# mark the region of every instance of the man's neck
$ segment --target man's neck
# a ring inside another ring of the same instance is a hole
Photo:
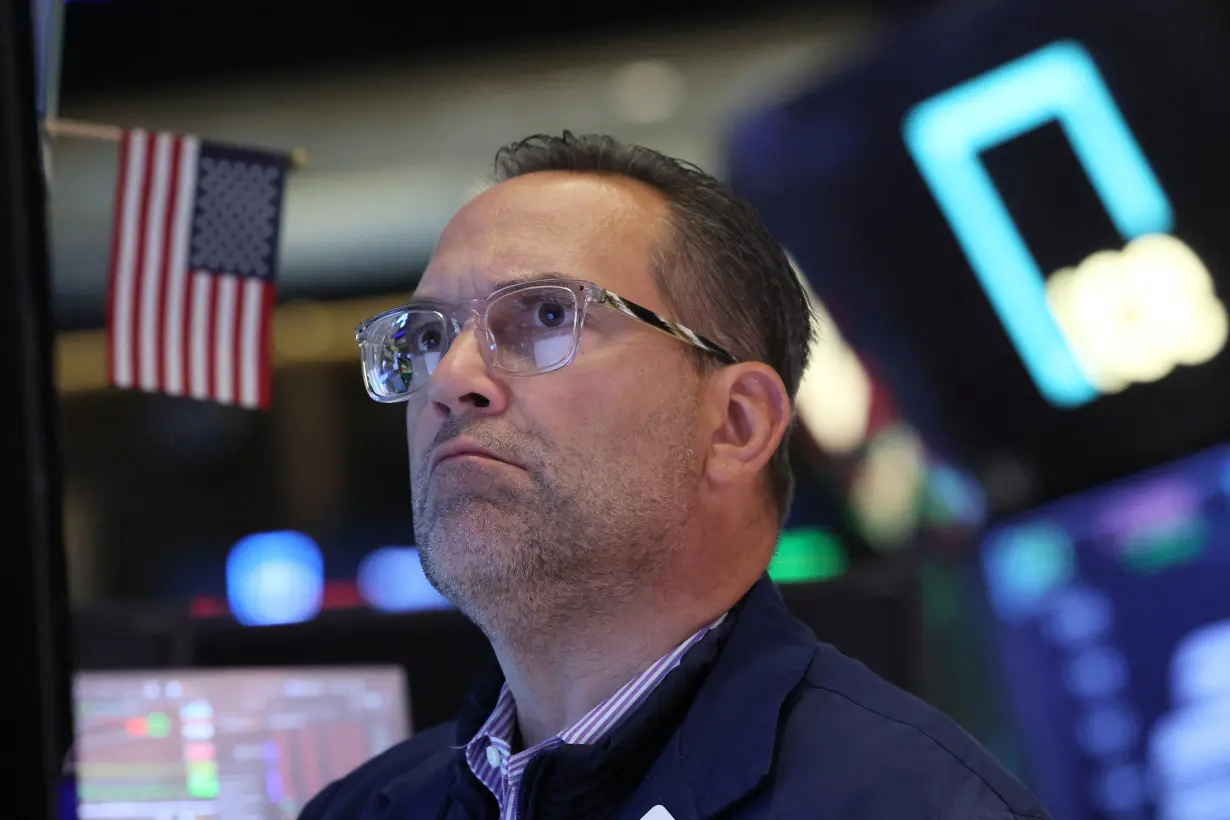
[[[505,640],[493,635],[493,645],[515,702],[521,739],[527,749],[564,731],[698,631],[717,619],[738,600],[739,592],[730,600],[708,597],[705,601],[661,595],[646,596],[646,600],[628,602],[616,612],[596,614],[585,622],[573,621],[565,635],[556,634],[542,640]]]
[[[561,611],[522,613],[521,623],[486,624],[488,634],[514,699],[522,741],[527,748],[564,732],[667,654],[732,608],[763,573],[777,541],[777,522],[766,518],[745,523],[736,504],[714,504],[711,509],[700,509],[699,524],[685,532],[681,549],[673,552],[671,561],[640,574],[641,580],[617,590],[572,590],[560,596],[538,595],[538,602],[555,600]]]

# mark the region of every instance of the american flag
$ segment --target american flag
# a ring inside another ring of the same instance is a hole
[[[212,143],[190,136],[130,129],[121,141],[108,306],[109,371],[111,385],[253,408],[266,408],[270,400],[270,333],[275,300],[279,236],[288,157]]]

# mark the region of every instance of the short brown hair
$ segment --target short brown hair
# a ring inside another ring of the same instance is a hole
[[[494,159],[495,183],[536,172],[565,171],[621,175],[652,187],[668,200],[673,231],[655,266],[655,282],[679,322],[716,341],[740,359],[766,362],[779,373],[793,402],[807,362],[813,326],[809,299],[783,249],[770,233],[756,209],[720,181],[692,164],[641,146],[625,144],[609,136],[594,134],[575,135],[567,131],[560,136],[535,135],[501,148]],[[794,479],[789,460],[790,429],[769,462],[770,490],[781,520],[785,520],[793,497]],[[713,359],[696,350],[697,366],[712,367]]]

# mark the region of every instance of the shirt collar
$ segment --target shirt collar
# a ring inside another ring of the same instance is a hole
[[[578,721],[560,733],[527,749],[512,753],[516,731],[516,711],[514,698],[507,684],[502,684],[496,703],[487,719],[465,746],[464,754],[467,764],[476,777],[493,793],[502,806],[511,795],[506,794],[510,785],[515,786],[520,774],[534,757],[546,750],[563,744],[576,745],[598,743],[609,734],[623,718],[636,708],[680,662],[688,651],[726,618],[725,614],[699,630],[624,685],[614,694],[597,705]]]

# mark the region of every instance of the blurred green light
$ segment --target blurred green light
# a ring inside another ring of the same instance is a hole
[[[151,712],[147,718],[147,731],[149,736],[155,738],[164,738],[170,735],[171,729],[171,722],[169,716],[163,712]]]
[[[832,533],[818,527],[801,527],[783,531],[780,537],[777,549],[769,565],[768,572],[773,581],[780,584],[801,583],[827,580],[844,574],[848,563],[846,553],[841,543]]]
[[[1133,569],[1145,573],[1155,573],[1190,562],[1203,552],[1209,536],[1204,521],[1196,517],[1180,519],[1128,539],[1123,550],[1124,561]]]

